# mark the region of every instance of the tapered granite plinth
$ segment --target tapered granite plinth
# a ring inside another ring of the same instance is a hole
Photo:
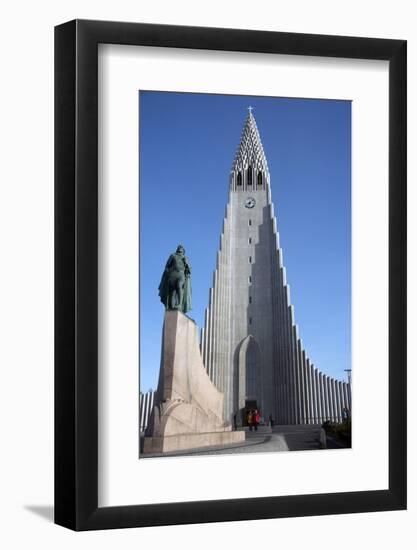
[[[244,432],[232,431],[230,423],[225,422],[223,415],[223,393],[216,388],[208,376],[203,364],[198,343],[198,333],[196,324],[183,313],[176,311],[167,311],[164,320],[161,362],[159,381],[155,399],[156,405],[153,410],[144,442],[144,453],[166,452],[220,445],[228,445],[240,442],[246,438]]]

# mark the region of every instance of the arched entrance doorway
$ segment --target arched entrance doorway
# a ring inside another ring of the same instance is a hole
[[[255,338],[251,334],[241,342],[238,355],[239,369],[239,387],[238,391],[239,399],[238,407],[240,412],[240,423],[244,425],[246,424],[247,411],[250,409],[259,409],[261,406],[261,355],[259,345]]]

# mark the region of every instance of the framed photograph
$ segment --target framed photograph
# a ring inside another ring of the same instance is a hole
[[[140,332],[140,406],[141,457],[152,457],[345,448],[351,447],[351,269],[351,100],[287,98],[141,90],[139,94],[140,129]],[[184,264],[184,287],[168,289],[176,268]],[[191,353],[195,358],[187,364],[188,374],[177,374],[183,356]],[[191,344],[185,341],[188,329],[196,333]],[[217,421],[211,422],[205,412],[216,412]],[[177,335],[173,341],[167,339],[172,331]],[[187,415],[197,422],[190,426]],[[163,326],[163,342],[161,355],[161,330]],[[313,348],[306,351],[308,341]]]
[[[55,28],[55,256],[56,260],[55,395],[55,522],[75,530],[84,530],[393,510],[406,508],[406,41],[396,40],[75,20]]]

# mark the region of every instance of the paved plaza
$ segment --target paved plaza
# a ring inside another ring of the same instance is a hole
[[[202,449],[195,449],[190,451],[148,454],[143,458],[167,456],[222,455],[248,453],[283,452],[288,451],[295,451],[318,450],[323,448],[323,435],[320,425],[291,425],[287,426],[276,426],[272,429],[269,427],[260,426],[257,431],[245,431],[246,438],[244,442],[226,447],[206,447]],[[327,448],[337,448],[341,446],[332,440],[327,442]]]

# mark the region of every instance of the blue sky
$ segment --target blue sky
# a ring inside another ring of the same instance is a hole
[[[184,245],[192,266],[193,310],[189,314],[201,329],[204,320],[228,194],[229,174],[247,113],[248,105],[252,106],[269,166],[272,195],[295,316],[306,351],[317,368],[329,375],[346,379],[345,369],[350,368],[351,354],[351,103],[346,101],[175,93],[140,91],[140,240],[141,390],[156,388],[159,370],[162,327],[164,308],[159,299],[157,290],[166,260],[180,242]]]

